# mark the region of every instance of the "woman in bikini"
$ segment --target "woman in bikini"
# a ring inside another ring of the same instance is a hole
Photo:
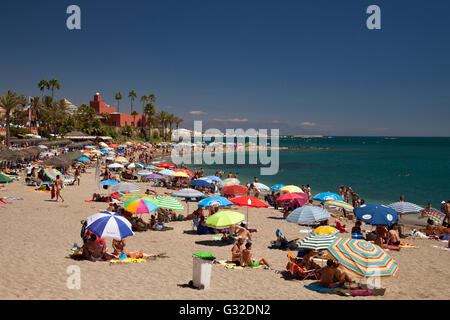
[[[231,261],[237,265],[235,266],[240,266],[241,264],[241,257],[243,248],[244,240],[241,238],[239,238],[232,248],[232,257]]]

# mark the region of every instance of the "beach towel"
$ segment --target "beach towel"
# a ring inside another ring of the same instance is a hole
[[[419,248],[419,247],[402,241],[400,241],[399,247],[404,248]]]
[[[264,267],[261,265],[254,267],[248,267],[236,266],[236,264],[231,261],[227,260],[215,260],[213,263],[213,265],[220,266],[222,266],[228,269],[256,269]]]
[[[142,258],[128,258],[121,260],[122,259],[117,259],[109,260],[109,263],[113,264],[130,263],[142,263],[147,262],[147,260]]]
[[[304,285],[304,287],[310,290],[315,291],[321,293],[327,293],[331,291],[335,291],[342,287],[331,288],[325,287],[319,283],[315,282],[317,283],[312,283],[308,285]]]
[[[0,200],[0,205],[7,205],[9,203],[1,202]]]
[[[304,230],[300,230],[299,233],[310,233],[314,230],[312,229],[302,229]]]
[[[25,200],[23,198],[19,197],[5,197],[4,199],[9,201],[16,200]]]
[[[417,237],[425,239],[426,239],[430,238],[421,232],[415,229],[411,232],[411,236]]]
[[[433,247],[444,250],[449,251],[450,251],[450,248],[442,246],[433,246]]]

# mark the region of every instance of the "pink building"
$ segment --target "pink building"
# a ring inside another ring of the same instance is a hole
[[[100,115],[105,113],[110,114],[110,118],[106,120],[101,120],[106,124],[111,126],[120,127],[128,126],[135,127],[145,127],[146,117],[143,115],[136,115],[135,120],[131,114],[125,114],[117,113],[114,107],[106,105],[106,102],[101,99],[101,95],[97,92],[94,96],[94,100],[90,101],[90,105],[96,112],[96,113]],[[136,125],[134,124],[134,120],[136,121]]]

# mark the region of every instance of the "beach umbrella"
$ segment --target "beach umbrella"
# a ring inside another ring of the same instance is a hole
[[[5,183],[12,183],[13,181],[12,179],[7,176],[3,173],[0,173],[0,183],[4,184]]]
[[[112,163],[114,164],[111,164],[107,167],[112,168],[123,168],[125,167],[121,164],[117,163]]]
[[[119,191],[120,192],[115,192],[111,194],[111,197],[118,200],[123,196],[127,194],[129,194],[129,192],[125,192]]]
[[[314,200],[322,201],[335,200],[344,201],[344,198],[343,198],[339,195],[335,193],[328,192],[324,192],[318,194],[313,197]]]
[[[309,249],[318,251],[319,250],[323,250],[327,249],[333,244],[336,239],[336,236],[332,235],[311,235],[297,242],[298,247],[304,249]]]
[[[282,188],[286,186],[287,185],[281,184],[277,184],[270,187],[270,189],[274,191],[278,191]]]
[[[48,149],[48,147],[44,145],[38,145],[39,148],[44,149]]]
[[[261,208],[263,207],[268,209],[269,205],[262,201],[254,197],[248,196],[240,196],[242,197],[238,197],[230,199],[231,202],[237,205],[242,206],[246,206],[247,208],[247,222],[249,221],[248,216],[248,207]]]
[[[172,169],[177,168],[177,166],[173,164],[167,163],[162,163],[158,165],[158,167]]]
[[[291,185],[286,185],[278,190],[284,193],[304,193],[302,189],[297,186]]]
[[[330,246],[328,250],[333,257],[338,260],[341,269],[347,273],[360,278],[371,277],[379,277],[383,278],[395,275],[398,269],[397,263],[378,246],[364,240],[361,240],[338,237]]]
[[[308,200],[308,196],[306,194],[296,193],[287,193],[282,195],[276,199],[277,202],[288,201],[294,200],[295,199]]]
[[[137,175],[142,176],[148,176],[153,174],[153,172],[146,170],[141,170],[143,171],[139,171],[137,174]]]
[[[215,182],[219,182],[218,183],[222,182],[222,179],[216,176],[209,176],[205,177],[205,178]],[[201,177],[200,179],[202,179]]]
[[[87,218],[86,220],[88,224],[86,229],[92,232],[100,238],[106,238],[120,240],[129,236],[134,235],[131,224],[127,219],[118,214],[113,212],[103,211]]]
[[[302,224],[309,224],[316,223],[322,221],[330,219],[330,213],[321,207],[315,206],[303,206],[305,207],[300,207],[292,211],[286,219],[287,222]]]
[[[153,202],[152,202],[150,198],[142,198],[136,197],[126,201],[123,205],[124,209],[128,212],[135,214],[143,214],[150,213],[158,209],[158,206]]]
[[[136,198],[148,198],[149,196],[149,195],[145,193],[135,192],[130,192],[118,198],[119,201],[125,202],[131,199]]]
[[[393,209],[398,213],[404,214],[405,213],[418,213],[425,209],[413,203],[407,202],[397,202],[395,203],[389,204],[388,207]]]
[[[130,162],[124,157],[117,157],[113,160],[117,163],[123,164],[127,164]]]
[[[130,163],[127,167],[127,168],[132,169],[133,169],[137,166],[136,165],[135,163]]]
[[[173,171],[175,172],[171,175],[174,177],[181,177],[188,178],[191,177],[187,174],[183,172],[177,171]]]
[[[152,200],[159,208],[175,210],[184,210],[184,208],[182,204],[176,199],[172,197],[168,196],[158,196],[154,198],[152,198]]]
[[[184,169],[173,169],[173,171],[178,172],[182,172],[186,174],[191,177],[194,177],[194,175],[190,170]]]
[[[119,184],[120,183],[114,180],[104,180],[102,181],[97,185],[102,186],[102,185],[105,186],[114,186]]]
[[[245,195],[249,193],[249,191],[246,187],[238,185],[236,185],[232,186],[226,187],[222,189],[222,193],[225,195],[232,195],[234,196],[239,195]]]
[[[203,207],[207,208],[212,207],[224,207],[231,206],[234,204],[233,203],[224,197],[216,196],[212,197],[210,197],[203,199],[198,203],[198,207]]]
[[[155,169],[155,166],[151,165],[145,165],[144,168],[152,170]]]
[[[238,179],[234,178],[228,178],[218,183],[218,186],[221,188],[232,186],[239,185],[240,183],[240,181]]]
[[[327,225],[325,226],[320,226],[313,230],[313,234],[320,235],[320,234],[335,235],[340,231],[335,228]]]
[[[85,157],[81,157],[76,160],[79,162],[90,162],[91,160],[89,158]]]
[[[198,198],[205,197],[205,194],[197,190],[193,189],[182,189],[172,193],[171,196],[181,197],[190,198]]]
[[[154,179],[165,180],[166,178],[165,176],[158,174],[153,173],[151,174],[146,176],[147,179]]]
[[[56,181],[57,179],[58,174],[63,182],[65,181],[65,178],[59,170],[51,168],[45,168],[44,171],[45,175],[51,179],[51,180]]]
[[[86,146],[83,148],[88,149],[95,149],[95,147],[93,146]]]
[[[252,184],[261,191],[270,191],[270,189],[267,185],[260,183],[257,182]]]
[[[389,226],[397,222],[398,220],[398,216],[395,210],[386,206],[379,204],[363,204],[353,210],[357,219],[358,219],[372,225],[376,225]]]
[[[137,165],[135,166],[142,168],[146,168],[146,165],[140,162],[139,162],[135,164]]]
[[[114,157],[112,156],[110,156],[105,158],[107,159],[105,160],[112,161],[114,160]]]
[[[174,174],[174,171],[170,170],[162,170],[158,172],[160,175],[164,175],[171,176]]]
[[[48,157],[46,156],[50,157],[53,157],[55,154],[51,152],[43,152],[41,155],[41,157]]]
[[[439,225],[442,225],[444,219],[446,215],[443,213],[433,208],[428,208],[421,211],[420,216],[423,217],[427,217],[432,220]]]
[[[198,179],[194,180],[193,179],[190,183],[191,185],[196,186],[206,187],[209,188],[214,189],[214,186],[206,180]]]
[[[292,207],[296,207],[294,208],[300,207],[304,205],[308,202],[308,196],[305,194],[299,194],[306,196],[303,198],[297,198],[289,201],[289,205]]]
[[[237,212],[228,210],[223,210],[225,211],[220,211],[216,213],[209,217],[206,221],[206,225],[210,227],[217,228],[222,228],[237,224],[243,221],[244,221],[245,217],[242,213]]]
[[[330,205],[331,206],[343,208],[349,211],[351,211],[355,208],[353,206],[344,201],[342,201],[336,200],[338,201],[332,200],[330,200],[325,202],[326,205]]]
[[[116,192],[120,191],[133,192],[139,191],[140,188],[132,183],[122,182],[117,185],[113,186],[113,191]]]

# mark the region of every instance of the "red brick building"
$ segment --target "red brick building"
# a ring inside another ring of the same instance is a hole
[[[127,114],[117,113],[114,107],[108,106],[105,101],[101,100],[101,94],[97,93],[94,96],[94,100],[90,102],[90,106],[95,110],[98,115],[101,115],[105,113],[110,114],[110,118],[106,120],[101,120],[106,124],[111,126],[120,127],[128,126],[135,127],[145,127],[146,116],[142,115],[136,115],[135,120],[131,114]],[[136,125],[134,124],[134,120],[136,121]]]

